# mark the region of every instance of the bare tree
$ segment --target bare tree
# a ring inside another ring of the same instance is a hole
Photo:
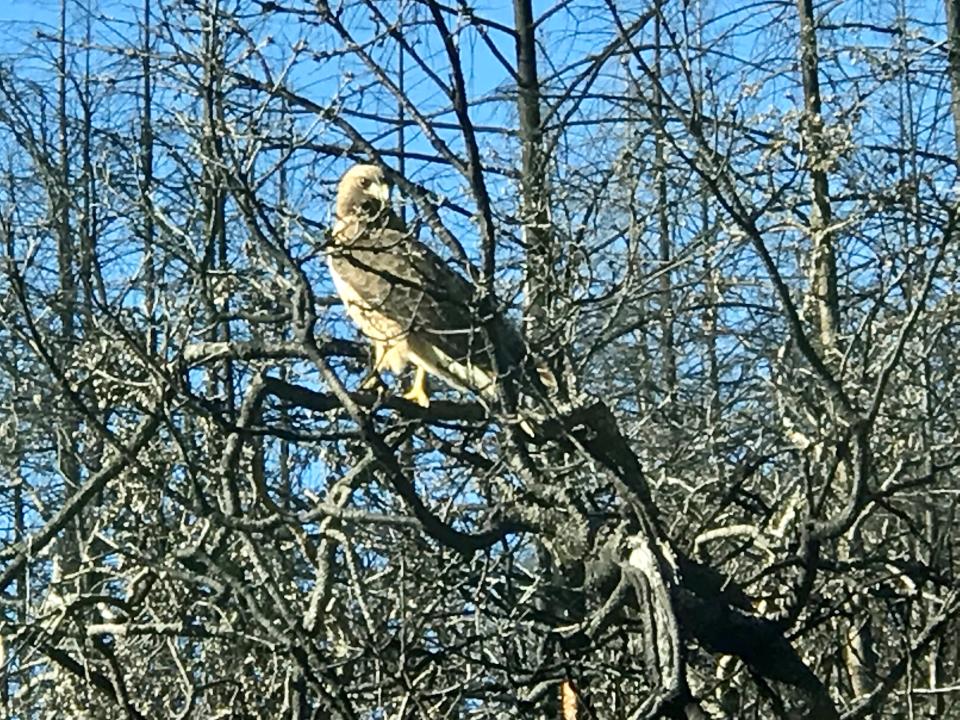
[[[716,8],[704,3],[562,3],[546,10],[526,0],[486,11],[465,3],[277,0],[147,0],[110,9],[63,0],[29,44],[7,40],[0,68],[0,215],[3,245],[0,320],[0,513],[5,520],[0,566],[4,714],[14,717],[501,717],[840,718],[950,716],[957,698],[956,472],[960,431],[957,373],[957,131],[957,8],[948,0],[934,24],[895,1],[869,12],[853,3]],[[399,377],[370,390],[368,346],[347,317],[325,269],[336,181],[356,161],[384,166],[412,232],[477,287],[477,298],[522,328],[529,353],[560,380],[556,394],[532,397],[507,373],[494,403],[434,382],[426,409],[398,396]]]

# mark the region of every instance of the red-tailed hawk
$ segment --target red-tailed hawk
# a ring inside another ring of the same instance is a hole
[[[515,372],[522,378],[530,366],[522,339],[517,331],[499,315],[479,307],[477,288],[412,235],[390,206],[390,184],[380,167],[362,164],[348,170],[339,182],[336,204],[336,220],[327,254],[332,280],[350,318],[374,345],[374,372],[387,369],[399,375],[409,363],[416,367],[415,380],[405,397],[423,406],[430,405],[425,379],[428,373],[459,389],[473,391],[486,401],[496,397],[498,376]],[[534,382],[551,384],[552,377],[545,368],[533,368]]]

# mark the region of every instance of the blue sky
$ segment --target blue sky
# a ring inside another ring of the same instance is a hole
[[[46,0],[4,0],[0,7],[0,25],[5,25],[9,23],[15,23],[19,26],[28,27],[36,25],[47,25],[51,27],[56,26],[58,14],[57,3]],[[4,27],[3,31],[7,34],[12,33],[9,28]]]

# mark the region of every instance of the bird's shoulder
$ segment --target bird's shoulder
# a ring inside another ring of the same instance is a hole
[[[387,270],[403,278],[414,280],[428,289],[434,287],[461,295],[473,295],[474,284],[461,273],[454,263],[447,261],[418,238],[400,221],[397,225],[375,226],[360,221],[338,220],[333,232],[334,246],[331,250],[333,255],[343,257],[360,265]]]

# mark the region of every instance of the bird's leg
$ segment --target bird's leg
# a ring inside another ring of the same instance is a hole
[[[373,342],[374,352],[374,357],[373,368],[360,385],[360,389],[365,391],[382,384],[380,376],[380,371],[386,356],[386,345],[378,342]]]
[[[430,403],[429,395],[426,386],[426,372],[423,368],[417,367],[413,383],[411,387],[402,397],[423,407],[429,407]]]

